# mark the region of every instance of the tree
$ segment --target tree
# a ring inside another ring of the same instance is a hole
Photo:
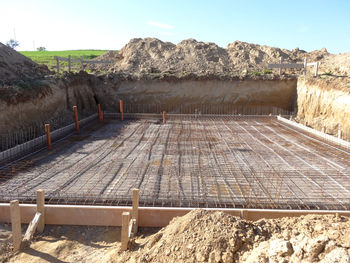
[[[7,46],[13,49],[17,49],[15,48],[19,46],[19,42],[18,41],[14,39],[10,39],[6,44]]]
[[[46,51],[46,48],[44,47],[39,47],[38,46],[37,51]]]

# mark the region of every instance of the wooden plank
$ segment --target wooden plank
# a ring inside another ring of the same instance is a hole
[[[139,204],[139,189],[133,189],[132,196],[132,219],[136,220],[135,221],[135,233],[137,233],[138,229],[139,213],[138,214]]]
[[[292,63],[290,64],[268,64],[268,68],[279,68],[283,69],[292,68],[304,68],[304,64]]]
[[[70,205],[45,205],[45,224],[68,225],[77,225],[113,226],[122,226],[122,212],[131,212],[131,207],[96,206]],[[182,216],[196,208],[181,208],[159,207],[139,207],[139,227],[164,227],[175,217]],[[262,218],[278,218],[288,216],[297,216],[311,214],[334,214],[338,213],[341,216],[345,216],[350,217],[350,211],[336,210],[291,210],[259,209],[244,209],[243,215],[250,220],[258,220]],[[36,205],[28,204],[20,204],[21,223],[30,223],[34,216],[36,211]],[[0,203],[0,222],[10,222],[10,204],[6,203]],[[233,216],[240,217],[242,209],[220,209],[210,208],[205,210],[225,212]]]
[[[38,190],[37,191],[37,201],[36,212],[41,214],[40,220],[39,220],[37,229],[38,231],[38,232],[42,233],[44,229],[45,225],[45,209],[44,205],[45,201],[45,197],[44,190],[40,189]]]
[[[79,59],[72,59],[70,54],[69,56],[68,54],[68,58],[56,56],[54,56],[55,61],[56,60],[68,62],[68,66],[69,66],[69,62],[74,63],[94,64],[108,64],[113,63],[113,61],[101,60],[102,61],[88,60],[83,60],[83,57],[82,57]]]
[[[11,220],[12,232],[13,248],[14,252],[16,252],[20,250],[22,238],[21,227],[21,217],[20,212],[19,201],[18,200],[14,200],[10,202]]]
[[[32,239],[35,232],[39,223],[39,221],[42,215],[40,215],[42,214],[37,212],[34,217],[33,219],[28,226],[27,230],[24,236],[22,243],[22,247],[24,247],[28,245],[31,239]]]
[[[313,74],[317,77],[318,76],[318,72],[319,62],[316,62],[315,69],[315,74]]]
[[[128,212],[123,212],[122,215],[122,222],[121,239],[121,246],[120,250],[123,251],[127,250],[129,241],[129,229],[130,213]]]
[[[279,75],[283,74],[282,73],[282,67],[280,66],[279,69]],[[280,64],[281,66],[282,64],[282,57],[280,57]]]
[[[316,66],[318,62],[310,62],[305,65],[309,66]]]
[[[68,59],[66,58],[60,57],[58,56],[53,57],[57,60],[62,61],[68,61]]]
[[[135,235],[133,234],[136,234],[135,228],[136,224],[136,220],[135,219],[131,219],[129,223],[128,232],[128,237],[131,238]]]
[[[90,64],[110,64],[114,62],[110,61],[94,61],[91,60],[87,61],[83,61],[83,63]]]

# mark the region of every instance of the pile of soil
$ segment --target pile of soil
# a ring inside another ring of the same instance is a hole
[[[110,53],[100,56],[95,60],[112,60],[115,64],[94,65],[91,69],[97,71],[108,71],[112,72],[136,75],[159,74],[171,74],[180,77],[188,74],[203,75],[231,75],[236,76],[245,75],[251,72],[257,74],[268,74],[267,67],[268,63],[278,63],[281,56],[284,63],[303,63],[305,58],[310,62],[321,61],[320,73],[325,72],[335,74],[350,75],[350,53],[338,55],[333,55],[327,52],[326,48],[310,52],[303,51],[298,48],[290,50],[236,41],[228,45],[226,49],[218,46],[214,43],[209,43],[199,42],[193,39],[183,40],[177,45],[154,38],[135,38],[122,48],[118,54]],[[302,73],[301,69],[284,70],[285,73]]]
[[[264,219],[254,222],[248,221],[220,212],[215,212],[197,209],[182,217],[174,218],[169,225],[161,229],[140,228],[138,234],[130,243],[130,250],[120,252],[120,227],[114,227],[46,226],[43,235],[36,234],[35,239],[29,247],[22,252],[11,257],[9,262],[124,262],[179,262],[215,262],[219,263],[238,262],[343,262],[350,262],[350,221],[347,217],[328,215],[311,215],[291,218],[271,219]]]
[[[13,49],[8,47],[0,42],[0,85],[10,83],[14,81],[32,79],[36,79],[44,76],[45,75],[51,73],[45,65],[39,65],[23,55]]]
[[[244,262],[350,262],[350,219],[343,217],[310,215],[297,218],[287,218],[268,220],[262,219],[256,222],[245,221],[221,212],[213,212],[202,210],[194,210],[185,216],[174,219],[169,225],[147,239],[141,244],[134,244],[134,252],[121,252],[113,258],[118,262],[215,262],[219,263]]]

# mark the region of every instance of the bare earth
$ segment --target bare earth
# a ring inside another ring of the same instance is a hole
[[[46,226],[45,232],[41,235],[37,235],[34,242],[24,251],[10,258],[9,262],[194,262],[215,262],[219,263],[240,262],[350,262],[350,219],[344,217],[311,215],[293,218],[287,218],[268,220],[262,219],[256,222],[245,221],[221,212],[211,212],[203,210],[194,210],[185,216],[173,219],[169,225],[161,230],[151,229],[140,229],[136,238],[132,240],[130,250],[125,252],[120,252],[120,228],[60,226]]]
[[[350,76],[350,53],[339,54],[337,55],[328,53],[325,48],[309,52],[296,48],[292,50],[283,49],[238,41],[233,42],[225,48],[221,48],[214,43],[202,42],[191,39],[184,40],[176,45],[169,42],[164,42],[155,38],[134,38],[117,53],[110,51],[94,60],[108,60],[114,62],[111,64],[90,66],[94,70],[105,70],[117,73],[124,73],[133,75],[164,74],[173,74],[177,76],[186,76],[187,74],[206,75],[245,75],[255,71],[263,74],[269,63],[278,63],[281,56],[284,63],[303,63],[305,58],[310,62],[321,62],[319,73],[324,73],[345,76]],[[302,70],[289,70],[285,73],[296,73],[300,74]],[[309,68],[312,73],[314,68]]]
[[[12,49],[1,43],[0,44],[0,88],[2,84],[11,81],[17,81],[25,79],[33,79],[41,77],[44,75],[50,73],[46,66],[41,66],[31,60],[13,49]]]

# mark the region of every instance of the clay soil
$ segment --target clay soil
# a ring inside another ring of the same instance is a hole
[[[46,226],[44,233],[36,236],[30,247],[15,256],[8,252],[10,248],[9,241],[2,243],[2,262],[17,262],[216,262],[220,263],[233,262],[350,262],[350,222],[349,218],[334,215],[322,216],[312,215],[290,218],[272,219],[268,220],[264,219],[254,222],[247,221],[219,212],[213,212],[202,210],[194,210],[184,216],[173,219],[170,224],[162,229],[140,229],[138,234],[130,243],[130,249],[125,252],[119,251],[120,245],[120,227],[114,227]],[[0,229],[8,228],[8,225],[2,225]]]

